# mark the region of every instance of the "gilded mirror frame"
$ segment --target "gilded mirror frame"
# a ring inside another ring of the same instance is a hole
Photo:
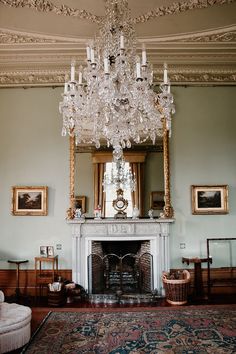
[[[163,218],[173,218],[174,214],[173,208],[171,204],[170,180],[170,173],[169,150],[169,133],[166,127],[166,120],[164,117],[163,122],[163,160],[164,169],[163,167],[164,181],[164,197],[165,205],[163,209]],[[70,203],[69,207],[67,211],[67,220],[74,219],[75,188],[75,138],[71,135],[69,139],[70,151],[70,193],[69,195]]]

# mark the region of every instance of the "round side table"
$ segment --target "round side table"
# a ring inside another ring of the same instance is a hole
[[[19,275],[20,265],[24,263],[26,263],[29,261],[27,260],[22,260],[10,259],[9,261],[8,259],[8,263],[15,264],[16,266],[16,287],[15,291],[16,295],[16,299],[18,300],[20,295],[19,280]]]
[[[203,287],[202,275],[202,271],[201,264],[207,262],[211,262],[211,258],[202,258],[196,257],[190,258],[182,257],[182,263],[186,263],[188,265],[191,263],[195,264],[194,265],[194,297],[197,299],[205,299]]]

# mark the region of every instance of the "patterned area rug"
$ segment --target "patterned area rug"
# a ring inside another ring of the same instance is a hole
[[[236,305],[224,307],[220,306],[210,307],[190,307],[153,309],[135,312],[127,310],[127,312],[75,312],[50,312],[32,339],[28,346],[22,353],[33,354],[68,354],[92,353],[101,354],[125,354],[150,353],[155,354],[159,353],[198,354],[210,353],[215,354],[236,353]]]

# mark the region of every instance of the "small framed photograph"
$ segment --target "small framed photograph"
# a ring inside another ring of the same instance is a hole
[[[54,247],[52,246],[47,246],[47,256],[50,257],[54,256]]]
[[[192,184],[191,188],[192,210],[192,214],[199,215],[203,215],[226,214],[229,212],[228,207],[228,185],[216,185],[214,186],[204,185],[197,186]]]
[[[164,191],[152,191],[150,195],[150,208],[154,210],[163,210],[165,204],[164,197]]]
[[[47,206],[47,202],[48,186],[39,186],[35,187],[29,186],[12,186],[12,215],[21,216],[44,216],[48,214]]]
[[[40,246],[40,256],[45,257],[47,257],[47,246]]]
[[[77,209],[81,209],[81,212],[84,213],[86,212],[86,197],[84,196],[75,196],[74,208]]]

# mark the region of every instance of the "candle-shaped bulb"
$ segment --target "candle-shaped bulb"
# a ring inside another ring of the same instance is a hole
[[[75,81],[75,62],[76,64],[75,60],[72,60],[71,65],[71,81]]]
[[[146,50],[145,46],[143,43],[142,50],[142,65],[146,66],[147,61]]]
[[[69,83],[65,82],[64,87],[64,94],[67,94],[68,90],[68,84]]]
[[[164,63],[164,74],[163,81],[164,79],[164,84],[167,84],[168,82],[168,78],[167,65],[168,64]]]
[[[137,79],[141,78],[141,65],[139,59],[136,64],[136,75]]]
[[[124,36],[122,33],[120,36],[120,49],[124,49],[125,48],[124,45]]]
[[[91,61],[91,49],[89,45],[88,44],[86,48],[87,56],[87,61]]]
[[[105,74],[109,74],[109,65],[108,58],[104,58],[104,70]]]
[[[91,63],[95,63],[95,57],[94,48],[91,48]]]
[[[78,82],[80,86],[82,83],[82,72],[80,70],[79,75],[79,82]]]

